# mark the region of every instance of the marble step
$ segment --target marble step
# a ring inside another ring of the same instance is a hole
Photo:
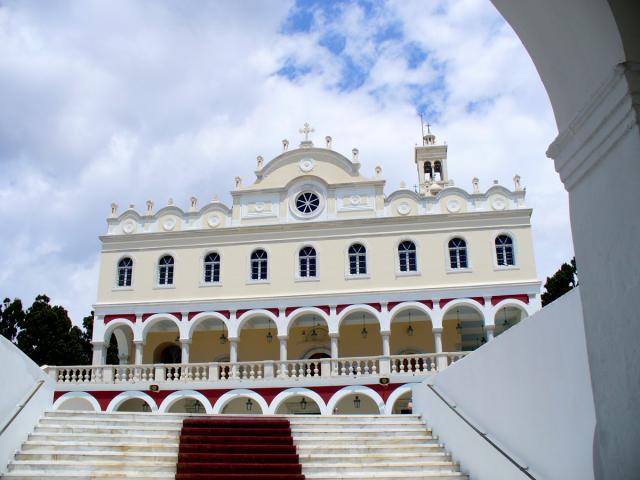
[[[29,435],[28,440],[39,441],[75,442],[82,441],[95,441],[138,444],[165,443],[177,444],[179,436],[178,434],[153,435],[147,434],[140,435],[128,434],[117,434],[102,433],[104,434],[88,433],[46,432],[36,432]]]
[[[158,428],[166,426],[174,427],[182,425],[183,419],[165,418],[160,415],[155,416],[142,416],[135,418],[90,417],[86,416],[60,417],[44,417],[39,421],[39,425],[55,425],[59,424],[72,425],[78,424],[87,425],[96,425],[100,426],[105,425],[119,426],[138,425],[157,426]]]
[[[179,434],[182,426],[166,426],[160,427],[139,425],[141,426],[127,426],[125,425],[116,427],[79,424],[72,425],[60,424],[49,424],[51,425],[36,426],[35,432],[42,433],[64,433],[103,434],[130,435],[159,435],[175,433]]]
[[[432,461],[412,462],[382,462],[371,464],[366,462],[360,461],[337,463],[325,463],[307,462],[303,463],[302,473],[306,475],[321,474],[335,474],[356,473],[361,476],[366,478],[376,473],[389,473],[389,471],[400,473],[404,473],[407,477],[412,478],[414,474],[429,472],[459,473],[458,464],[451,461],[443,461],[436,460]]]
[[[431,436],[431,433],[425,429],[414,429],[410,430],[406,429],[384,430],[341,429],[329,430],[324,429],[312,430],[303,430],[291,429],[294,438],[313,438],[317,437],[330,438],[334,438],[338,439],[342,437],[348,436],[352,438],[387,439],[409,436],[418,438]]]
[[[338,455],[351,454],[363,455],[370,454],[381,454],[388,453],[392,454],[401,453],[409,453],[432,452],[444,451],[444,445],[436,443],[402,445],[394,444],[384,444],[361,445],[325,445],[321,444],[315,445],[297,445],[297,450],[300,455],[313,453]]]
[[[384,437],[361,435],[346,435],[342,436],[337,434],[332,436],[294,436],[294,443],[299,446],[320,446],[329,444],[343,447],[347,447],[353,445],[377,445],[384,444],[407,445],[417,445],[438,443],[438,437],[427,435],[414,436]]]
[[[434,452],[422,452],[418,453],[412,452],[394,453],[384,452],[375,454],[371,453],[343,453],[337,456],[335,453],[327,454],[298,452],[299,457],[301,462],[305,467],[320,464],[351,464],[356,463],[368,466],[373,465],[377,465],[381,463],[397,465],[410,465],[416,463],[436,461],[451,461],[451,455],[443,451],[438,451]]]
[[[48,451],[65,452],[74,451],[83,454],[86,452],[98,452],[102,451],[115,452],[129,452],[141,449],[146,452],[159,453],[173,453],[177,455],[179,449],[177,439],[175,444],[165,443],[156,443],[158,444],[124,442],[120,443],[116,442],[87,442],[71,441],[67,442],[53,441],[35,441],[29,440],[22,445],[22,451],[27,452],[44,452]]]
[[[166,462],[156,462],[134,461],[129,462],[115,461],[85,461],[81,458],[74,461],[24,461],[16,460],[8,465],[8,472],[15,472],[26,473],[35,471],[56,472],[72,472],[78,470],[86,472],[99,472],[104,473],[108,472],[155,473],[175,474],[176,468],[176,461]]]
[[[9,472],[4,474],[2,478],[10,478],[13,480],[38,480],[59,479],[90,480],[112,480],[116,479],[137,480],[148,480],[152,479],[167,480],[175,480],[175,473],[162,473],[156,472],[148,473],[101,471],[88,472],[79,468],[69,472],[52,472],[45,470],[36,470],[29,472]]]
[[[322,473],[318,474],[314,474],[305,473],[306,480],[368,480],[372,479],[379,480],[395,480],[399,479],[410,480],[469,480],[468,476],[464,474],[456,472],[429,472],[413,473],[409,478],[404,472],[391,472],[377,473],[370,473],[365,476],[359,473],[351,473],[329,474]]]
[[[45,451],[23,451],[16,454],[15,459],[19,461],[28,462],[56,462],[60,461],[65,462],[121,462],[125,463],[138,462],[152,462],[163,463],[177,462],[177,452],[162,453],[160,452],[148,452],[138,447],[134,450],[117,452],[118,451],[57,451],[53,450]]]

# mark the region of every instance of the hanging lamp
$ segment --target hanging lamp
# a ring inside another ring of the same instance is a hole
[[[409,326],[407,327],[406,332],[409,337],[413,336],[414,332],[414,328],[412,327],[411,318],[411,312],[409,312],[408,315]]]
[[[361,331],[361,335],[363,339],[366,339],[368,335],[368,332],[365,325],[365,316],[363,312],[362,319],[362,323],[363,327]]]

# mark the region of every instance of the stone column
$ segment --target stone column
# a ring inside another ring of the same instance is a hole
[[[383,356],[390,356],[390,338],[391,332],[389,331],[382,331],[384,332],[379,332],[381,333],[382,341],[382,352]]]
[[[189,364],[189,360],[190,348],[191,340],[180,340],[182,353],[181,363],[184,364]]]
[[[442,328],[433,328],[432,331],[434,336],[435,350],[437,355],[436,360],[436,367],[438,371],[445,369],[448,365],[447,356],[443,354],[442,339]]]
[[[129,355],[125,353],[119,353],[118,356],[118,362],[121,366],[122,365],[128,364],[129,359]]]
[[[492,340],[493,340],[494,336],[495,325],[485,325],[484,328],[486,340],[488,342]]]
[[[288,358],[287,344],[288,340],[288,336],[278,336],[279,342],[279,360],[280,358],[279,375],[277,376],[286,376],[287,369],[286,368],[286,362]]]
[[[331,344],[331,358],[336,360],[339,356],[339,352],[338,345],[339,334],[335,333],[331,333],[333,334],[330,334]]]
[[[229,338],[229,347],[230,345],[229,359],[230,363],[237,363],[238,361],[238,345],[239,339],[237,338]]]
[[[106,350],[104,342],[98,341],[92,343],[93,346],[92,365],[104,365],[106,362]]]
[[[135,365],[139,365],[143,363],[143,352],[144,342],[142,341],[136,341],[134,342],[135,346]]]

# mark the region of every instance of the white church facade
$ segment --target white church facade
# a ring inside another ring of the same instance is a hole
[[[525,205],[525,193],[516,174],[512,189],[495,183],[484,192],[474,177],[471,193],[454,185],[448,174],[447,149],[429,131],[414,151],[418,186],[387,193],[381,167],[363,167],[357,148],[347,157],[333,150],[330,136],[319,147],[309,138],[313,130],[305,123],[302,142],[294,149],[284,139],[282,153],[267,163],[258,156],[254,181],[246,185],[237,177],[230,207],[215,199],[201,208],[193,197],[186,212],[172,203],[155,211],[151,200],[140,213],[132,205],[121,214],[113,203],[102,245],[98,296],[95,308],[93,365],[84,367],[48,367],[58,386],[56,408],[139,411],[199,411],[211,413],[399,413],[408,409],[410,385],[438,372],[540,308],[540,285],[535,268],[530,219],[532,210]],[[107,349],[113,335],[117,341],[119,365],[106,365]]]

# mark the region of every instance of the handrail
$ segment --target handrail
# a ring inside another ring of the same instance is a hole
[[[535,477],[528,472],[528,467],[522,466],[506,452],[490,439],[486,433],[482,432],[466,418],[437,391],[433,385],[427,383],[427,387],[452,411],[486,441],[493,447],[525,475],[532,480],[536,480]]]
[[[12,416],[0,431],[0,437],[4,433],[17,417],[28,403],[42,386],[46,382],[43,380],[39,380],[32,389],[30,393],[26,399],[21,403],[16,404],[16,410]]]

